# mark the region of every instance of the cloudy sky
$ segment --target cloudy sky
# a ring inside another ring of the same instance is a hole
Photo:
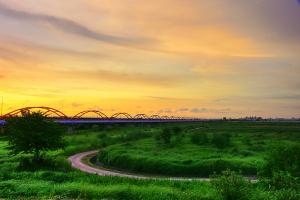
[[[208,117],[236,117],[253,115],[267,117],[300,117],[300,3],[295,0],[253,0],[249,1],[223,0],[161,0],[157,1],[131,0],[0,0],[0,95],[4,100],[3,113],[25,106],[47,105],[61,110],[70,115],[84,109],[98,109],[108,114],[118,111],[125,111],[135,113]]]

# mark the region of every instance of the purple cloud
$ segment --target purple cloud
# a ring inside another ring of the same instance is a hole
[[[66,33],[72,34],[91,39],[123,46],[134,46],[142,44],[146,44],[154,41],[146,38],[128,38],[105,34],[98,32],[94,31],[87,27],[74,21],[68,19],[42,14],[31,13],[23,11],[17,10],[12,9],[0,3],[0,15],[12,18],[21,21],[21,20],[25,21],[40,22],[45,23],[62,31]]]

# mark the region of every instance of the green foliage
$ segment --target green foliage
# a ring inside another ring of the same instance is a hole
[[[63,158],[58,157],[55,159],[48,157],[38,160],[38,161],[30,159],[27,157],[22,157],[18,166],[18,170],[27,171],[47,170],[51,170],[55,171],[55,170],[59,171],[63,171],[65,172],[70,170],[71,168],[68,161]]]
[[[256,168],[250,165],[248,166],[243,163],[239,161],[234,162],[234,161],[218,159],[205,160],[202,162],[196,162],[192,160],[188,159],[184,159],[181,161],[175,162],[171,162],[163,159],[159,157],[149,157],[136,155],[132,155],[127,151],[118,151],[114,152],[106,150],[102,150],[98,155],[99,161],[107,167],[121,170],[126,171],[140,173],[144,173],[152,175],[166,175],[175,176],[198,177],[207,177],[214,173],[220,174],[224,169],[228,168],[236,170],[242,169],[244,174],[255,174]]]
[[[232,157],[231,149],[227,150],[228,154],[225,150],[220,151],[214,147],[199,147],[198,145],[190,144],[189,138],[186,138],[179,146],[175,146],[171,148],[162,148],[156,145],[155,141],[152,139],[145,139],[131,142],[130,145],[124,144],[118,144],[110,146],[103,150],[99,157],[99,161],[109,167],[138,172],[153,174],[158,174],[178,176],[196,176],[207,177],[214,173],[220,173],[226,168],[243,172],[243,174],[252,175],[256,174],[257,168],[256,164],[259,164],[259,158],[253,156],[248,158],[243,155],[243,152],[235,158]]]
[[[193,144],[202,145],[208,145],[209,141],[208,134],[206,133],[201,133],[195,132],[191,134],[191,141]]]
[[[162,144],[169,147],[174,146],[180,143],[184,137],[183,129],[180,127],[176,126],[172,128],[165,128],[160,131],[154,135],[154,137],[157,142],[157,144],[161,145]]]
[[[98,139],[102,140],[107,138],[108,137],[107,133],[99,133],[97,136]]]
[[[119,199],[130,200],[134,199],[153,200],[171,199],[196,200],[220,200],[222,196],[210,182],[192,181],[154,180],[139,180],[107,176],[103,177],[91,174],[87,174],[70,168],[67,157],[76,153],[100,148],[101,142],[107,136],[110,143],[106,150],[111,154],[107,157],[112,160],[118,155],[126,155],[141,167],[146,164],[145,160],[151,160],[157,162],[151,168],[158,166],[169,166],[164,168],[171,170],[178,175],[180,171],[192,170],[190,167],[197,166],[191,174],[192,176],[203,173],[201,171],[215,169],[209,172],[212,173],[218,169],[222,170],[229,168],[238,170],[242,168],[243,172],[249,170],[255,173],[255,168],[264,162],[263,158],[267,152],[269,144],[282,143],[288,146],[292,144],[299,143],[300,123],[277,122],[215,122],[163,124],[153,124],[141,126],[111,125],[103,126],[103,132],[106,136],[99,134],[99,130],[75,129],[74,134],[63,136],[68,143],[63,150],[53,151],[47,153],[53,160],[54,166],[40,169],[34,172],[21,170],[18,169],[19,162],[29,156],[23,153],[12,157],[9,153],[7,137],[0,137],[0,198],[7,199]],[[231,145],[222,149],[218,149],[214,145],[210,144],[204,146],[191,144],[189,137],[184,137],[181,143],[171,148],[158,147],[153,139],[141,139],[133,140],[128,144],[124,143],[125,134],[132,132],[145,132],[154,134],[165,128],[171,129],[176,126],[182,127],[183,131],[188,134],[188,130],[201,127],[201,132],[209,134],[214,133],[218,134],[227,133],[231,134]],[[288,180],[272,182],[283,182],[286,188],[291,187],[290,189],[272,186],[269,189],[269,184],[252,183],[248,192],[249,196],[252,200],[299,200],[299,189],[292,187]],[[247,140],[251,140],[251,145],[245,142]],[[250,154],[242,153],[250,151]],[[283,174],[280,176],[288,176]]]
[[[300,177],[300,144],[278,144],[276,145],[271,147],[270,150],[269,154],[266,160],[266,164],[262,170],[262,174],[271,177],[273,172],[281,171],[285,171],[289,172],[292,176],[295,176]]]
[[[246,180],[244,177],[237,173],[232,171],[227,170],[222,173],[222,175],[213,177],[212,183],[213,185],[224,200],[246,200],[250,199],[250,193],[252,185],[251,185],[250,181]]]
[[[41,154],[43,152],[51,150],[56,150],[64,147],[63,133],[64,133],[63,129],[56,123],[49,120],[44,117],[41,113],[37,112],[38,113],[27,113],[20,117],[14,117],[7,119],[6,130],[10,148],[14,154],[23,153],[33,153],[36,161],[40,160]]]
[[[230,142],[230,135],[228,134],[221,134],[215,133],[214,135],[213,133],[212,141],[211,141],[213,145],[214,145],[218,148],[224,148],[228,146],[229,146]]]
[[[275,191],[273,195],[274,195],[274,199],[277,200],[298,200],[300,199],[300,195],[299,191],[297,192],[296,190],[290,189],[283,189]]]
[[[162,141],[164,145],[169,145],[171,143],[172,131],[171,129],[167,128],[163,129],[159,134],[159,135],[156,136],[156,138],[158,141]]]
[[[184,137],[184,133],[182,128],[178,126],[177,126],[172,129],[172,130],[174,137],[175,135],[175,140],[173,141],[174,145],[179,144],[182,140]]]
[[[260,181],[265,187],[273,191],[277,190],[288,189],[292,189],[296,190],[300,189],[300,179],[297,177],[293,177],[289,172],[285,171],[275,171],[272,173],[272,177],[268,178],[262,178]]]
[[[151,134],[149,132],[141,131],[131,131],[127,133],[122,137],[124,138],[122,138],[124,142],[133,141],[149,137],[151,137]]]
[[[173,131],[174,135],[180,135],[183,131],[183,129],[181,127],[177,126],[173,128]]]

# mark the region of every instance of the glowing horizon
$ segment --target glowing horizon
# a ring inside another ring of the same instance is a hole
[[[190,0],[183,2],[179,0],[163,0],[158,2],[131,0],[79,0],[69,1],[47,0],[40,1],[30,0],[0,0],[0,99],[4,99],[3,114],[18,108],[29,106],[50,106],[71,115],[86,109],[95,109],[110,114],[116,110],[136,114],[140,113],[151,114],[193,116],[208,118],[257,116],[266,117],[300,117],[300,23],[300,7],[297,0],[259,0],[245,1],[223,0],[209,2],[202,0]]]

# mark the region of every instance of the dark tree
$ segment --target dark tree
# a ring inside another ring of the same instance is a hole
[[[6,120],[7,124],[5,125],[6,131],[8,137],[10,148],[14,154],[23,153],[30,153],[34,155],[33,160],[36,161],[40,160],[43,152],[51,150],[56,150],[64,147],[63,133],[64,133],[63,129],[56,123],[46,118],[39,112],[33,113],[26,113],[20,117],[12,117]]]

